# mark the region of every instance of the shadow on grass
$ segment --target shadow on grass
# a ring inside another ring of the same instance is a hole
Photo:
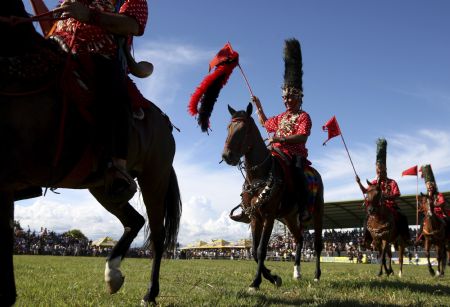
[[[267,296],[269,295],[262,293],[248,293],[244,291],[240,291],[238,294],[238,298],[243,299],[247,298],[256,299],[257,303],[253,306],[261,306],[282,305],[291,306],[314,305],[331,307],[340,306],[354,306],[358,307],[367,306],[396,306],[392,304],[383,304],[379,302],[375,303],[361,302],[357,300],[350,299],[348,300],[344,299],[340,300],[328,300],[328,298],[326,302],[321,302],[310,298],[292,297],[288,298],[276,297]]]
[[[370,289],[376,288],[380,289],[395,290],[408,290],[412,292],[419,293],[434,295],[436,296],[441,295],[448,295],[450,292],[450,286],[442,285],[421,284],[405,281],[393,280],[379,279],[381,280],[357,281],[352,281],[355,287],[366,287]],[[337,289],[342,290],[342,281],[332,281],[327,284],[327,286]]]

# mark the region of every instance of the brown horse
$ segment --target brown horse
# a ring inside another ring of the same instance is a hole
[[[373,240],[372,244],[379,253],[379,257],[381,257],[379,276],[383,275],[383,269],[388,276],[394,273],[392,267],[392,256],[390,248],[391,243],[393,243],[398,247],[399,255],[399,262],[400,266],[399,277],[403,276],[402,275],[403,261],[405,246],[409,238],[403,238],[401,235],[393,214],[385,204],[381,190],[380,184],[380,180],[378,184],[372,184],[367,180],[368,186],[366,203],[368,215],[367,224],[367,228],[371,235]],[[389,265],[386,264],[386,254],[389,258]]]
[[[434,205],[432,200],[426,195],[421,194],[420,211],[424,216],[422,227],[422,234],[425,241],[424,246],[428,263],[428,267],[429,271],[432,276],[443,276],[445,271],[447,257],[446,248],[447,240],[449,235],[446,230],[448,228],[445,221],[437,216],[434,211]],[[432,245],[435,246],[438,264],[436,273],[433,269],[430,260],[430,250]]]
[[[246,111],[236,111],[228,105],[229,112],[232,116],[231,122],[228,127],[228,133],[222,157],[230,165],[237,165],[243,155],[247,173],[244,194],[248,201],[243,197],[243,209],[250,216],[253,244],[253,258],[258,263],[256,275],[248,290],[258,290],[262,281],[261,274],[274,285],[280,286],[282,281],[279,276],[271,274],[264,264],[268,245],[275,219],[279,220],[286,225],[292,234],[297,244],[293,278],[300,278],[300,262],[303,243],[303,226],[300,221],[299,212],[292,200],[294,196],[289,191],[283,179],[283,171],[280,165],[268,149],[251,115],[253,106],[249,104]],[[321,178],[318,172],[311,168],[312,176],[317,190],[309,192],[314,198],[313,222],[315,233],[315,252],[316,260],[315,281],[319,280],[321,275],[320,262],[320,255],[323,247],[322,238],[322,232],[324,208],[323,195],[323,186]]]
[[[107,198],[105,194],[103,159],[95,154],[87,154],[96,143],[91,140],[92,130],[69,98],[64,104],[56,72],[51,70],[59,54],[36,32],[31,24],[20,24],[8,23],[8,16],[27,16],[22,2],[17,0],[6,0],[2,5],[0,20],[0,37],[2,41],[0,51],[0,142],[1,146],[0,157],[1,165],[0,182],[0,286],[0,305],[13,305],[16,299],[16,291],[13,266],[13,236],[14,202],[22,192],[38,187],[88,189],[103,206],[120,220],[125,229],[122,236],[107,258],[105,273],[105,280],[111,293],[118,291],[125,280],[118,268],[132,242],[145,223],[145,219],[127,202],[119,202]],[[154,255],[149,286],[143,300],[144,304],[155,301],[159,291],[160,264],[164,250],[176,244],[181,211],[181,204],[177,179],[172,164],[175,151],[175,143],[168,118],[156,106],[152,105],[147,108],[143,119],[134,121],[130,139],[128,164],[129,172],[137,179],[148,215],[147,244],[151,246]],[[89,170],[82,177],[74,175],[73,169]],[[66,107],[65,123],[62,129],[61,118]],[[83,163],[89,167],[76,167]],[[55,158],[59,149],[59,159]]]

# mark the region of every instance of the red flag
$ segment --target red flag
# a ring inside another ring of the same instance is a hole
[[[322,144],[324,145],[332,138],[341,135],[341,131],[339,125],[335,116],[334,116],[329,120],[327,121],[323,127],[322,127],[324,131],[328,131],[328,139]]]
[[[210,69],[215,66],[215,70],[204,78],[204,79],[192,95],[188,106],[188,110],[191,115],[198,115],[198,122],[203,132],[207,132],[209,125],[209,120],[215,103],[223,86],[226,84],[233,70],[238,64],[239,54],[231,49],[230,43],[227,43],[218,53],[210,63]],[[197,106],[201,103],[200,107]]]
[[[230,43],[228,42],[217,54],[211,61],[209,64],[209,72],[215,67],[219,66],[221,64],[237,60],[238,56],[238,53],[233,51],[233,50]]]
[[[418,169],[417,165],[415,166],[414,166],[405,170],[402,172],[402,176],[408,175],[417,176],[418,174]]]

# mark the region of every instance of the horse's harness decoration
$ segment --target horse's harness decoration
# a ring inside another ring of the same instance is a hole
[[[244,170],[248,172],[256,172],[268,162],[270,163],[270,170],[265,179],[258,179],[248,182],[248,178],[244,176],[245,181],[243,186],[243,190],[241,194],[241,202],[233,211],[240,206],[242,210],[249,218],[254,216],[257,211],[264,205],[268,203],[275,196],[283,181],[279,176],[275,175],[275,164],[272,156],[269,152],[262,162],[250,167],[244,166],[240,162],[238,165],[241,171]],[[246,122],[248,118],[244,117],[236,117],[232,119],[232,123],[237,122]],[[243,145],[251,131],[252,126],[249,124],[246,128]],[[228,149],[230,140],[228,138],[224,146]],[[251,200],[256,196],[256,200],[252,205]],[[252,147],[249,145],[246,151],[249,151]]]
[[[376,226],[369,222],[373,219],[369,218],[375,216],[371,213],[373,213],[371,209],[374,205],[373,203],[372,206],[370,202],[367,198],[366,200],[366,206],[370,206],[369,208],[367,224],[367,228],[372,235],[374,236],[374,240],[380,239],[385,236],[389,236],[392,229],[391,221],[387,220],[385,224],[376,223]],[[385,202],[383,194],[382,194],[380,190],[381,195],[379,198],[378,202],[375,207],[381,208]],[[380,214],[377,215],[380,216]]]

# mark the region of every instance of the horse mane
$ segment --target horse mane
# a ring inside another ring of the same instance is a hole
[[[24,54],[34,49],[39,41],[44,42],[45,40],[35,29],[31,22],[27,22],[14,25],[8,20],[10,16],[23,17],[28,17],[31,15],[26,12],[23,2],[20,0],[7,0],[2,2],[2,7],[0,11],[0,22],[0,40],[2,47],[0,50],[0,57],[9,57]]]

